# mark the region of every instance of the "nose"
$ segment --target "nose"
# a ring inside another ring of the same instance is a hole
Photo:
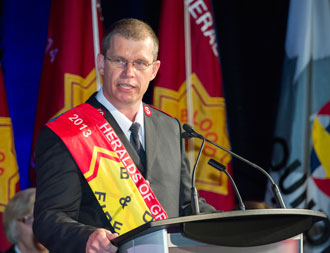
[[[126,75],[127,76],[134,76],[135,70],[135,68],[132,62],[127,62],[127,64],[125,68],[124,67],[124,72]]]

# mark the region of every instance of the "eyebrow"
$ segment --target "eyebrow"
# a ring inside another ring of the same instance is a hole
[[[143,61],[148,63],[150,61],[146,58],[144,57],[140,57],[138,58],[133,60],[133,61],[137,61],[138,60]],[[114,58],[121,58],[127,60],[128,60],[128,59],[122,56],[114,55],[109,57]],[[153,57],[151,61],[152,63],[153,61]]]

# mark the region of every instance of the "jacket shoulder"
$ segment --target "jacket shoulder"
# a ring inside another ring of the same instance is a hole
[[[164,111],[154,106],[148,104],[144,104],[144,110],[146,110],[146,107],[150,109],[152,113],[154,112],[160,115],[168,116],[169,117],[175,119],[175,117]]]

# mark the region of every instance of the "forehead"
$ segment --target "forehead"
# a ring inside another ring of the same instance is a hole
[[[125,57],[139,56],[140,57],[148,58],[152,59],[153,55],[153,42],[151,38],[149,37],[143,38],[145,39],[140,39],[126,38],[120,35],[116,34],[110,38],[109,49],[107,50],[110,54]]]

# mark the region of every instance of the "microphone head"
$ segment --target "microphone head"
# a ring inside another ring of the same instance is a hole
[[[183,123],[183,128],[185,131],[190,133],[193,132],[193,129],[189,124],[185,123],[184,125]]]
[[[211,158],[210,160],[209,158],[208,164],[217,169],[220,171],[224,171],[226,170],[226,166],[219,162]]]
[[[183,129],[190,134],[190,138],[192,137],[201,138],[199,139],[204,139],[204,136],[201,135],[194,131],[194,130],[190,125],[185,123],[183,126]]]
[[[192,134],[191,134],[187,132],[183,132],[181,136],[181,137],[185,139],[189,139],[193,137]]]

